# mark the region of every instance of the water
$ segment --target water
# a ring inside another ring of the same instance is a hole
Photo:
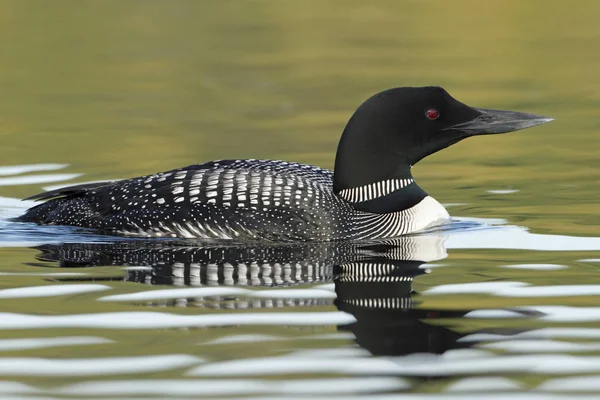
[[[600,392],[600,166],[597,155],[600,53],[600,5],[592,0],[568,4],[560,1],[432,2],[277,1],[245,2],[62,1],[61,6],[21,1],[0,2],[0,398],[306,398],[459,398],[523,398],[527,399],[596,398]],[[469,105],[531,112],[557,118],[552,124],[512,134],[471,139],[429,157],[412,170],[420,185],[446,206],[455,219],[446,229],[382,244],[235,246],[219,242],[196,244],[180,241],[115,239],[84,230],[10,223],[7,218],[21,213],[29,204],[18,200],[57,185],[131,177],[218,158],[265,158],[295,160],[331,168],[340,131],[356,106],[372,93],[393,86],[438,84]]]

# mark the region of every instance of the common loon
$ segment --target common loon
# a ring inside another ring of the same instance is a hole
[[[412,166],[425,157],[470,136],[510,132],[549,122],[554,119],[532,114],[470,107],[454,99],[442,87],[402,87],[389,89],[374,95],[359,106],[346,125],[338,146],[334,171],[294,162],[249,159],[213,161],[146,176],[110,182],[75,185],[31,196],[27,200],[49,200],[28,210],[15,220],[40,224],[67,225],[90,228],[109,234],[143,237],[166,237],[246,240],[301,241],[365,240],[391,238],[413,233],[443,223],[450,218],[445,208],[416,184],[411,173]]]

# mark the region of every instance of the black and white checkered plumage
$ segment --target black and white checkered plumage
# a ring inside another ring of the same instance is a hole
[[[243,160],[225,160],[196,165],[162,173],[120,181],[69,187],[37,195],[31,198],[49,201],[31,209],[24,216],[24,220],[37,219],[46,223],[87,227],[111,233],[142,237],[174,237],[212,239],[293,241],[318,241],[352,239],[375,239],[399,236],[425,227],[429,220],[421,222],[423,215],[431,213],[432,208],[423,208],[420,215],[418,207],[394,213],[378,214],[360,211],[332,191],[332,171],[308,165],[281,161]],[[439,205],[438,213],[446,211]],[[431,204],[436,204],[435,200],[428,198]]]

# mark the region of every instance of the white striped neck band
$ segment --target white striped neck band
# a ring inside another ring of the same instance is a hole
[[[353,203],[358,203],[368,201],[380,197],[388,195],[397,190],[406,187],[415,181],[411,178],[407,178],[405,179],[391,179],[377,182],[359,187],[341,190],[338,194],[338,196],[347,201]]]

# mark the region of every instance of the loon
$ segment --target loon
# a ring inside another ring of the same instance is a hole
[[[392,88],[374,95],[359,106],[346,125],[337,148],[334,171],[294,162],[250,159],[213,161],[140,177],[116,181],[75,185],[37,194],[25,200],[47,200],[29,209],[15,220],[46,225],[64,225],[91,228],[104,234],[140,237],[155,237],[266,241],[322,241],[387,239],[418,232],[446,222],[451,218],[444,207],[417,185],[411,173],[412,166],[425,157],[471,136],[506,133],[550,122],[552,118],[527,113],[470,107],[453,98],[441,86]]]

